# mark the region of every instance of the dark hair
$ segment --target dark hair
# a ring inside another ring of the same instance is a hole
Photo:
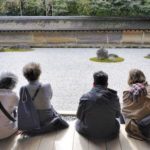
[[[23,69],[23,74],[28,81],[34,81],[38,80],[39,77],[41,73],[41,69],[39,64],[33,62],[31,63],[30,63],[24,66]]]
[[[0,89],[11,89],[12,90],[16,85],[18,81],[18,79],[16,75],[12,73],[8,72],[4,72],[6,73],[2,73],[0,76]]]
[[[95,85],[102,85],[106,86],[108,83],[108,76],[105,72],[101,71],[97,71],[99,72],[96,72],[93,74],[94,82]]]
[[[129,71],[128,84],[131,85],[137,83],[143,83],[147,84],[145,75],[144,74],[141,70],[137,69],[132,69]]]

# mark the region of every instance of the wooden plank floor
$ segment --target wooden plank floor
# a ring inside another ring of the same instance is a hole
[[[21,135],[15,135],[7,139],[3,140],[0,141],[0,150],[150,150],[150,143],[148,143],[127,137],[127,135],[124,128],[124,125],[121,125],[120,133],[119,137],[111,141],[100,142],[98,141],[91,141],[78,134],[75,130],[75,122],[70,122],[70,127],[67,129],[50,133],[47,134],[34,137],[24,137]]]

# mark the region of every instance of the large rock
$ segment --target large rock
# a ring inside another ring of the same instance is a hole
[[[108,58],[108,51],[102,47],[102,49],[101,47],[98,51],[97,49],[97,53],[95,54],[97,54],[97,58],[100,59],[104,59]]]
[[[150,54],[149,54],[145,57],[150,57]]]
[[[109,59],[115,59],[119,57],[118,55],[114,54],[110,54],[108,55]]]

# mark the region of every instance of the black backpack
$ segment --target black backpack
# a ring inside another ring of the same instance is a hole
[[[139,121],[138,124],[139,128],[142,133],[146,138],[150,138],[150,115],[146,117]]]

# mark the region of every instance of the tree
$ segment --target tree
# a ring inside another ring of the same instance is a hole
[[[52,16],[53,14],[53,0],[45,0],[46,6],[46,15],[48,16]]]
[[[25,0],[23,8],[23,15],[32,16],[44,16],[45,14],[45,9],[46,9],[44,4],[43,1],[44,0]]]
[[[77,4],[77,0],[68,0],[67,3],[68,15],[72,16],[81,15],[78,13],[77,6],[78,8]]]
[[[91,16],[111,16],[112,15],[111,12],[111,6],[112,8],[111,2],[105,1],[93,0],[91,1],[91,5],[92,9],[91,7],[92,12],[91,10]]]
[[[61,16],[66,15],[68,14],[68,10],[66,1],[64,0],[53,0],[53,15],[56,16],[58,15],[59,16],[63,15]]]
[[[4,15],[4,4],[5,0],[0,0],[0,15]]]
[[[91,13],[92,9],[90,8],[92,8],[90,4],[90,0],[77,0],[77,10],[78,14],[83,15],[87,15],[88,17]]]
[[[150,16],[150,0],[0,0],[0,15],[17,15],[38,16],[45,16],[45,15],[49,16],[53,15],[55,16],[60,15],[64,16],[66,15],[81,16],[85,15],[86,16]]]
[[[1,10],[2,8],[2,13],[3,15],[12,16],[19,16],[20,14],[20,9],[18,3],[18,1],[13,0],[15,1],[10,1],[6,0],[8,1],[2,1]]]

